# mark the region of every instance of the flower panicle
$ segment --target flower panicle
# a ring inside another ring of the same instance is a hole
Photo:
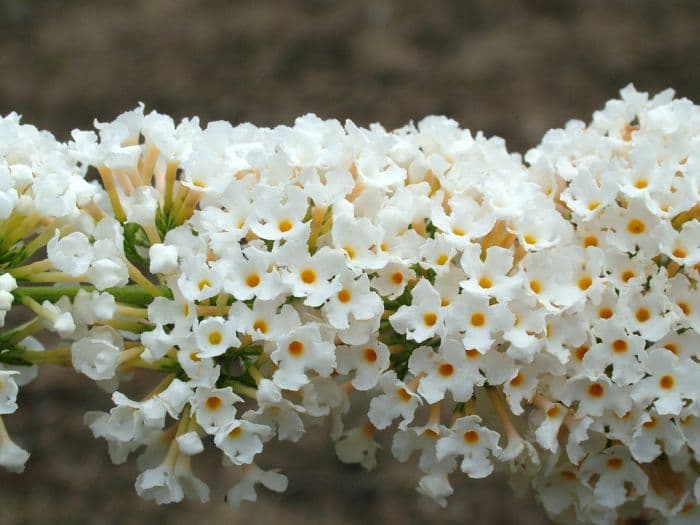
[[[139,448],[150,458],[135,483],[137,494],[160,503],[210,499],[209,487],[192,472],[192,459],[207,447],[219,448],[226,464],[241,471],[241,479],[226,495],[231,507],[256,499],[256,484],[280,492],[288,485],[284,474],[258,466],[267,443],[275,439],[297,442],[316,419],[328,417],[339,460],[374,468],[382,434],[391,434],[391,453],[401,462],[418,452],[418,491],[444,506],[453,491],[449,478],[459,472],[480,479],[498,470],[528,482],[550,516],[561,523],[607,523],[642,512],[666,524],[700,522],[700,291],[700,108],[666,90],[652,98],[628,85],[586,124],[577,120],[549,133],[522,158],[507,151],[503,142],[461,128],[451,119],[433,116],[390,133],[377,124],[367,129],[310,114],[273,129],[215,121],[202,129],[197,118],[179,121],[140,106],[91,131],[75,130],[66,144],[21,122],[15,114],[0,119],[4,140],[0,150],[0,326],[0,465],[21,472],[29,454],[11,440],[4,422],[18,409],[18,390],[36,377],[39,364],[72,367],[113,393],[110,412],[87,412],[84,420],[95,436],[108,441],[111,459],[118,464]],[[163,374],[152,388],[133,400],[119,389],[140,368]],[[367,406],[361,425],[345,429],[348,411]],[[40,344],[45,332],[60,342],[49,349]]]

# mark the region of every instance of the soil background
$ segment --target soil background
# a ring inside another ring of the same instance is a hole
[[[469,128],[504,137],[512,151],[524,152],[537,143],[545,131],[572,118],[586,119],[629,82],[652,93],[672,85],[679,94],[700,102],[700,2],[585,0],[428,0],[265,1],[165,0],[116,1],[0,0],[0,115],[17,110],[26,121],[66,139],[71,129],[91,127],[93,119],[109,120],[140,102],[176,118],[197,115],[206,120],[251,121],[259,125],[291,124],[297,115],[311,111],[325,118],[350,118],[362,126],[377,121],[391,129],[430,114],[446,114]],[[474,481],[454,476],[456,493],[444,511],[415,494],[416,466],[397,464],[385,446],[374,474],[338,463],[328,442],[326,428],[311,430],[299,445],[269,446],[261,465],[283,467],[291,488],[281,496],[261,491],[260,502],[232,511],[223,502],[223,495],[235,478],[212,454],[196,460],[195,471],[212,485],[212,502],[206,505],[187,503],[160,508],[134,495],[135,462],[111,466],[104,442],[95,440],[82,422],[83,411],[109,408],[108,396],[70,370],[44,370],[38,381],[20,392],[20,412],[5,419],[14,438],[33,453],[23,476],[0,472],[0,524],[114,524],[167,523],[293,524],[322,523],[432,524],[539,525],[550,523],[534,502],[517,500],[502,478]],[[135,383],[146,392],[148,379]]]

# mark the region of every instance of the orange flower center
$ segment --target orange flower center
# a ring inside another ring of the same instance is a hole
[[[483,313],[479,312],[476,312],[471,315],[470,320],[471,325],[475,327],[482,327],[485,323],[485,317]]]
[[[256,320],[253,324],[253,329],[258,331],[264,334],[266,334],[268,330],[268,326],[266,321],[264,320]]]
[[[302,281],[306,284],[312,284],[316,281],[317,277],[316,273],[313,269],[309,268],[305,268],[300,274],[300,277]]]
[[[584,247],[594,247],[598,246],[599,243],[598,238],[592,235],[588,235],[590,236],[586,236],[583,240],[583,243]]]
[[[288,345],[288,350],[289,354],[295,357],[301,356],[304,352],[305,346],[303,342],[298,340],[292,340]]]
[[[493,284],[490,278],[486,276],[482,276],[479,280],[478,283],[481,288],[487,289],[491,288]]]
[[[523,385],[522,384],[524,380],[524,375],[522,372],[518,372],[518,374],[510,380],[510,385],[514,387],[519,387],[517,386]]]
[[[464,433],[463,438],[466,443],[472,445],[478,443],[480,439],[478,432],[471,430]]]
[[[644,307],[640,307],[635,313],[635,316],[638,322],[643,323],[649,320],[651,316],[651,315],[648,309]]]
[[[446,377],[450,377],[454,372],[454,368],[451,364],[447,363],[442,363],[438,368],[438,372],[441,376]]]
[[[579,279],[578,284],[579,289],[583,291],[587,290],[592,284],[592,279],[588,276],[584,276]]]
[[[206,406],[209,410],[214,411],[218,409],[222,404],[222,402],[220,398],[216,396],[212,396],[206,399]]]
[[[611,308],[607,307],[603,307],[599,309],[599,317],[603,319],[609,319],[613,316],[613,312]]]
[[[659,382],[659,386],[665,390],[669,390],[673,388],[675,384],[675,380],[673,376],[669,375],[664,375],[660,378]]]
[[[351,292],[346,289],[342,289],[338,292],[337,296],[338,300],[342,303],[348,303],[351,299]]]
[[[367,348],[364,350],[363,357],[364,355],[364,360],[369,363],[373,363],[377,361],[378,357],[376,351],[372,348]]]
[[[635,277],[635,273],[631,270],[625,270],[621,275],[622,280],[626,283],[627,282],[631,279]]]
[[[397,395],[401,401],[405,403],[409,402],[411,400],[411,396],[409,392],[404,388],[401,388],[397,390]]]
[[[644,222],[636,218],[629,221],[627,225],[627,229],[629,233],[637,235],[641,234],[645,232],[646,226]]]
[[[607,460],[607,466],[612,469],[620,469],[623,463],[622,459],[616,457],[612,457]]]
[[[613,341],[611,346],[613,351],[616,353],[624,353],[628,350],[628,345],[626,341],[622,339],[618,339]]]
[[[254,274],[250,274],[246,277],[246,281],[245,281],[247,286],[252,288],[257,287],[260,283],[260,278],[258,274],[252,273]]]
[[[604,390],[603,386],[598,383],[592,383],[588,388],[588,392],[591,397],[599,398],[603,396],[604,394]]]

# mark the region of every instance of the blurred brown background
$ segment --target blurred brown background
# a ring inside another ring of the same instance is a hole
[[[70,129],[90,127],[93,118],[107,120],[140,102],[177,118],[198,114],[205,120],[251,121],[262,126],[289,122],[307,111],[325,117],[350,118],[362,125],[378,121],[391,128],[433,113],[449,115],[467,127],[504,137],[512,150],[522,152],[536,144],[545,131],[575,117],[585,119],[629,82],[654,92],[672,85],[679,94],[699,102],[700,2],[565,0],[342,1],[312,0],[279,2],[168,0],[116,1],[0,0],[0,115],[17,110],[27,121],[67,139]],[[15,439],[33,452],[25,475],[0,474],[0,524],[132,524],[166,520],[170,523],[323,523],[473,523],[504,525],[549,523],[536,505],[517,501],[501,479],[457,481],[449,508],[443,512],[412,492],[417,478],[415,467],[398,465],[384,449],[375,474],[339,464],[326,440],[326,428],[313,430],[298,446],[271,446],[261,465],[283,467],[290,479],[290,490],[281,496],[264,493],[261,502],[232,512],[221,501],[233,478],[212,455],[198,461],[194,470],[211,483],[213,503],[159,507],[140,500],[132,490],[136,471],[133,461],[116,468],[109,463],[104,442],[94,440],[81,420],[84,410],[109,407],[108,397],[71,371],[46,370],[37,382],[21,392],[19,413],[5,419]]]

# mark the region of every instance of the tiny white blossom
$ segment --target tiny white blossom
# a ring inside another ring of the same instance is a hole
[[[499,433],[480,425],[482,419],[476,415],[462,417],[456,420],[452,426],[448,435],[439,439],[436,446],[436,453],[439,460],[452,456],[464,456],[460,466],[463,472],[472,478],[482,478],[488,476],[493,470],[493,465],[488,456],[493,455],[498,456],[502,450],[498,447]]]

